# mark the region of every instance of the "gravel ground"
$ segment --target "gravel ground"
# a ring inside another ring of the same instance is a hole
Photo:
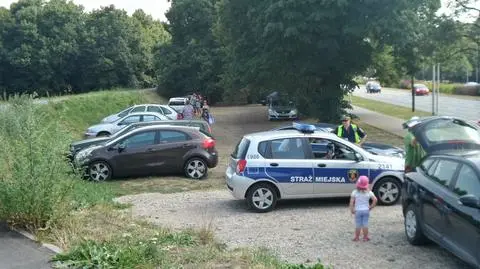
[[[337,268],[420,268],[424,269],[451,268],[468,268],[459,260],[434,244],[422,247],[411,247],[405,239],[400,205],[385,207],[379,206],[373,210],[370,225],[372,241],[368,242],[352,242],[353,234],[353,218],[347,209],[348,200],[343,199],[327,200],[323,199],[317,200],[287,201],[280,202],[276,210],[265,214],[252,213],[248,211],[244,202],[233,199],[228,191],[219,190],[217,191],[180,193],[172,194],[144,194],[121,197],[117,201],[133,204],[132,213],[138,217],[143,217],[156,224],[174,229],[211,227],[215,232],[215,236],[230,247],[265,247],[270,249],[281,258],[295,263],[314,262],[319,259],[325,264],[329,264]]]

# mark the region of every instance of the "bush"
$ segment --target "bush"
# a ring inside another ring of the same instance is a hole
[[[56,119],[42,107],[35,105],[29,96],[18,96],[11,99],[7,106],[1,107],[0,118],[0,169],[0,219],[5,220],[14,225],[32,230],[51,227],[67,216],[71,210],[92,205],[100,201],[109,201],[113,197],[104,186],[99,186],[76,178],[63,156],[68,145],[70,136]]]
[[[460,95],[461,95],[480,96],[480,85],[471,85],[467,86],[462,85],[458,86],[454,89],[454,93]]]

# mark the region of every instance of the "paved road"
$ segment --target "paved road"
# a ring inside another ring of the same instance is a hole
[[[20,234],[10,230],[5,223],[0,223],[0,269],[44,269],[51,268],[49,261],[54,254],[54,253],[47,249],[42,247],[21,235]]]
[[[469,120],[473,120],[477,121],[480,120],[480,100],[476,99],[457,98],[452,96],[440,95],[439,98],[439,108],[438,110],[440,115],[458,116]],[[393,104],[406,107],[411,108],[412,99],[410,91],[384,88],[381,94],[367,94],[364,86],[362,86],[354,92],[354,96],[361,97]],[[427,96],[416,96],[415,101],[416,105],[416,109],[432,113],[432,95]]]

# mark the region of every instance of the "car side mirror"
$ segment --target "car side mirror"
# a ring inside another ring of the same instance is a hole
[[[363,156],[359,153],[356,152],[354,156],[355,156],[355,160],[358,162],[363,161]]]
[[[121,143],[114,145],[115,146],[109,148],[109,150],[113,151],[114,150],[119,152],[123,152],[121,151],[125,150],[126,146],[126,144],[122,143]]]
[[[473,195],[464,195],[459,198],[459,203],[465,206],[480,209],[480,199],[477,197]]]

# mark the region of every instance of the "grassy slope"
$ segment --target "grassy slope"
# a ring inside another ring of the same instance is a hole
[[[72,212],[69,217],[52,229],[38,232],[38,237],[43,241],[48,241],[60,246],[69,252],[56,257],[57,260],[77,267],[90,266],[120,268],[133,268],[137,266],[141,268],[177,268],[181,267],[192,268],[324,268],[319,264],[314,267],[300,267],[283,263],[265,251],[248,249],[226,250],[224,246],[214,240],[212,232],[208,227],[195,231],[186,231],[174,232],[139,221],[133,218],[127,209],[118,205],[101,203],[95,206]],[[137,103],[163,103],[165,99],[159,98],[154,91],[120,91],[106,91],[79,95],[56,101],[41,108],[47,112],[52,121],[60,121],[73,138],[79,138],[88,126],[97,122],[107,115],[117,112],[130,105]],[[155,190],[163,189],[168,192],[186,190],[176,186],[174,182],[160,179],[164,184]],[[129,191],[119,191],[118,186],[105,184],[101,187],[109,186],[106,196],[123,193]],[[145,189],[149,185],[139,186],[137,181],[137,192]]]
[[[376,101],[365,98],[353,96],[351,98],[353,105],[365,108],[382,114],[391,116],[403,119],[409,119],[414,116],[431,116],[431,113],[420,111],[413,112],[408,108],[387,103],[379,101]]]

